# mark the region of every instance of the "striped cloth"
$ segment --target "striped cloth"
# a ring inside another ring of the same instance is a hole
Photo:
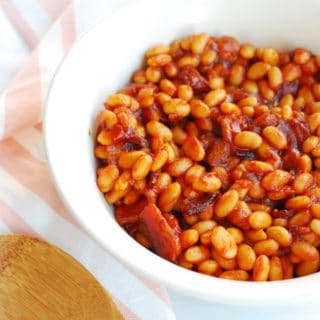
[[[41,123],[43,108],[49,85],[57,67],[76,39],[101,19],[113,13],[117,9],[129,0],[91,0],[77,0],[73,2],[66,0],[0,0],[0,23],[2,31],[0,35],[0,93],[0,233],[20,233],[45,239],[69,253],[89,269],[111,294],[115,302],[126,319],[176,319],[165,289],[131,272],[109,255],[90,238],[74,220],[59,198],[52,182],[44,153],[42,127]]]

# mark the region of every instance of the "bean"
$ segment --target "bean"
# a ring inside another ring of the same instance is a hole
[[[193,246],[198,242],[199,238],[199,233],[197,230],[193,229],[189,229],[184,231],[180,234],[180,241],[182,250],[186,250],[188,248]]]
[[[279,245],[283,247],[287,247],[291,245],[292,239],[292,237],[290,233],[287,229],[282,226],[272,226],[268,228],[267,227],[266,233],[269,239],[272,239],[276,241],[280,244]]]
[[[254,250],[247,244],[240,244],[238,248],[237,257],[237,261],[239,268],[243,270],[248,271],[253,269],[256,258],[256,255]]]
[[[319,258],[319,254],[316,248],[310,244],[306,242],[301,241],[297,241],[293,243],[292,242],[291,248],[292,252],[299,257],[304,261],[308,261],[313,260]]]
[[[234,143],[238,146],[242,148],[245,148],[253,150],[259,148],[262,143],[262,139],[257,133],[249,131],[243,131],[241,132],[236,134],[235,138],[234,139]]]
[[[164,212],[168,212],[172,211],[173,208],[177,202],[180,196],[181,192],[181,187],[179,183],[177,182],[173,182],[163,191],[161,193],[159,197],[158,204],[159,208]]]
[[[218,217],[224,217],[228,215],[236,206],[238,202],[239,198],[239,193],[235,190],[229,190],[220,197],[215,206],[215,212]]]
[[[193,182],[192,186],[196,191],[205,192],[214,192],[220,189],[221,185],[221,181],[220,179],[216,177],[214,173],[207,173],[203,175],[198,179]]]
[[[198,271],[204,274],[212,275],[216,274],[219,270],[220,268],[218,264],[215,260],[209,259],[200,263],[197,268]]]
[[[197,137],[189,137],[187,138],[186,138],[182,146],[182,149],[186,155],[194,161],[200,161],[204,159],[205,155],[205,151],[201,143],[198,139]]]
[[[263,135],[270,144],[274,147],[279,150],[285,149],[287,146],[287,139],[285,135],[277,128],[273,126],[268,126],[263,129]]]
[[[192,246],[185,251],[184,256],[186,260],[187,261],[194,264],[198,264],[210,258],[211,254],[209,249],[203,246]]]
[[[132,168],[132,177],[136,180],[141,180],[145,178],[147,176],[151,169],[153,160],[152,161],[152,157],[149,155],[144,155],[140,157],[139,157],[137,161],[134,164]]]
[[[249,275],[246,271],[242,270],[231,270],[229,271],[225,271],[222,273],[221,273],[219,277],[224,279],[235,280],[241,281],[245,281],[249,279]]]
[[[111,190],[116,180],[119,176],[119,171],[117,167],[117,166],[111,164],[104,168],[100,168],[97,173],[98,174],[97,183],[98,186],[101,192],[107,192]]]
[[[257,242],[254,246],[254,250],[257,255],[263,255],[270,256],[274,255],[278,252],[279,246],[279,245],[275,240],[271,239],[266,239],[268,240],[264,240]]]
[[[230,259],[235,257],[237,253],[237,246],[235,241],[231,235],[229,234],[225,228],[221,226],[218,226],[213,229],[211,239],[213,247],[215,248],[222,257],[226,259]]]
[[[269,276],[270,268],[270,262],[269,258],[265,255],[260,255],[255,261],[253,271],[253,280],[256,281],[267,281]]]
[[[192,162],[189,158],[185,157],[182,157],[174,161],[167,167],[167,171],[170,175],[174,177],[178,177],[182,175],[192,166]]]
[[[272,256],[270,260],[270,266],[269,279],[270,281],[281,280],[283,279],[283,275],[282,264],[280,258],[276,256]]]

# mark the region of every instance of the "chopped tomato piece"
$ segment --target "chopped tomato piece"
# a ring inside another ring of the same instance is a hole
[[[154,248],[159,255],[164,258],[171,261],[175,261],[181,252],[181,247],[179,237],[175,233],[156,205],[152,204],[148,204],[142,211],[140,216],[143,223],[145,224],[150,235],[150,238]]]

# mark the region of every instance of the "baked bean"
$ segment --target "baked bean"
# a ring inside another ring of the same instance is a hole
[[[312,260],[317,259],[319,258],[319,254],[316,248],[307,242],[299,241],[297,241],[292,243],[291,248],[292,252],[304,261],[308,261]]]
[[[175,114],[180,117],[185,117],[189,115],[191,110],[191,108],[189,104],[184,100],[176,98],[165,103],[163,107],[164,112],[168,114]]]
[[[147,176],[151,169],[153,160],[152,161],[152,157],[149,155],[141,155],[134,164],[132,168],[132,177],[136,180],[141,180],[145,178]]]
[[[147,88],[143,88],[139,91],[137,99],[139,103],[139,105],[143,108],[147,108],[153,105],[154,101],[154,90],[155,89],[146,87]]]
[[[182,175],[192,166],[192,162],[189,158],[185,157],[182,157],[174,161],[167,167],[167,171],[170,175],[174,177],[178,177]]]
[[[189,229],[184,231],[180,234],[181,249],[182,248],[184,250],[195,245],[198,242],[199,238],[199,233],[197,230],[193,229]]]
[[[102,145],[106,146],[111,145],[113,140],[112,141],[112,137],[110,131],[102,130],[104,131],[102,131],[98,134],[97,139],[98,143],[100,143]]]
[[[191,184],[196,180],[200,178],[201,176],[205,174],[205,169],[203,166],[196,164],[197,165],[192,165],[186,172],[184,178],[186,182],[187,183]]]
[[[256,281],[267,281],[269,276],[270,268],[270,262],[269,258],[265,255],[260,255],[255,261],[253,269],[253,280]]]
[[[303,276],[311,274],[317,272],[319,269],[319,258],[316,258],[316,259],[308,261],[304,261],[298,264],[298,265],[296,268],[296,272],[298,276]]]
[[[271,239],[265,239],[267,240],[263,240],[256,243],[253,248],[256,254],[259,255],[263,255],[270,256],[274,255],[278,252],[279,246],[279,245],[275,240]]]
[[[247,76],[250,80],[257,80],[265,76],[270,68],[270,66],[268,63],[262,62],[256,62],[248,69]]]
[[[311,186],[313,182],[313,178],[311,174],[309,173],[300,173],[296,178],[293,184],[293,187],[296,193],[297,194],[301,194],[307,191],[307,189]]]
[[[250,225],[253,229],[263,229],[267,228],[271,225],[272,221],[272,219],[271,215],[266,212],[262,211],[255,211],[250,215],[248,220]]]
[[[156,55],[161,54],[168,54],[170,50],[170,47],[167,45],[160,45],[153,47],[149,49],[146,53],[146,57],[149,58]]]
[[[228,215],[236,206],[238,202],[239,198],[239,193],[235,190],[229,190],[220,197],[216,204],[215,208],[215,212],[218,217],[224,217]]]
[[[209,79],[209,85],[210,89],[214,90],[217,89],[223,89],[225,87],[224,78],[220,77],[214,77]]]
[[[192,99],[193,95],[193,90],[191,86],[187,85],[179,85],[178,90],[178,98],[183,100],[188,101]]]
[[[209,40],[210,36],[208,34],[204,33],[197,34],[199,35],[194,36],[191,42],[191,49],[194,54],[198,54],[202,53],[206,45]]]
[[[134,164],[141,156],[145,155],[145,152],[143,151],[131,151],[127,152],[122,152],[119,157],[118,162],[119,167],[120,167],[123,169],[128,169],[132,168]]]
[[[105,199],[106,199],[108,203],[113,204],[117,203],[119,201],[128,193],[129,189],[121,191],[112,190],[110,192],[106,193],[105,194]]]
[[[184,256],[186,260],[187,261],[194,264],[198,264],[210,258],[211,254],[209,249],[204,246],[192,246],[185,251]]]
[[[237,257],[237,261],[239,268],[243,270],[248,271],[253,269],[256,258],[256,256],[255,252],[252,248],[252,247],[247,244],[240,244],[238,248]]]
[[[145,72],[145,76],[146,80],[150,81],[151,82],[156,83],[160,81],[162,75],[161,68],[152,67],[148,67]],[[138,79],[140,80],[140,84],[142,82],[143,84],[142,80]]]
[[[278,244],[283,247],[287,247],[291,245],[292,241],[292,237],[290,233],[285,227],[281,226],[272,226],[268,228],[267,228],[266,232],[268,238],[277,241]]]
[[[173,60],[169,54],[165,54],[161,53],[159,54],[154,55],[147,59],[147,62],[149,66],[154,67],[160,67],[164,66]]]
[[[320,235],[320,219],[312,219],[312,221],[310,223],[310,227],[314,233],[318,235],[319,237]]]
[[[214,220],[205,220],[207,221],[202,221],[198,222],[192,226],[192,230],[193,229],[197,230],[200,235],[203,233],[213,229],[217,224]]]
[[[225,271],[222,273],[221,273],[219,277],[224,279],[235,280],[241,281],[245,281],[249,279],[249,275],[246,271],[242,270],[228,270],[230,271]]]
[[[151,166],[151,171],[154,172],[159,170],[164,166],[167,161],[168,157],[168,155],[167,151],[163,150],[161,150],[155,157],[153,161],[152,168]]]
[[[182,68],[186,66],[190,66],[197,67],[199,65],[200,61],[200,59],[198,55],[186,55],[184,56],[178,60],[177,65],[178,63],[178,67]]]
[[[169,95],[169,96],[173,96],[176,93],[177,89],[175,85],[170,80],[166,79],[162,79],[159,84],[160,90],[165,93]]]
[[[211,247],[211,232],[212,234],[211,230],[209,230],[200,234],[200,243],[206,246]]]
[[[276,170],[272,172],[267,174],[262,180],[262,185],[266,190],[271,191],[276,191],[283,187],[284,186],[289,182],[291,178],[290,174],[286,171],[282,170]]]
[[[227,230],[231,235],[234,239],[237,245],[238,244],[239,244],[244,241],[244,236],[242,231],[238,228],[233,227],[229,227],[228,229],[227,227]]]
[[[165,141],[171,141],[172,139],[172,134],[171,130],[160,122],[156,121],[153,120],[153,121],[148,122],[146,126],[148,134],[149,134],[152,136],[158,136],[162,137]]]
[[[293,209],[298,210],[306,208],[310,206],[311,202],[310,198],[308,196],[304,196],[300,195],[292,198],[286,201],[286,208],[289,209]]]
[[[194,264],[189,262],[185,259],[184,255],[180,255],[178,259],[178,262],[179,266],[180,266],[186,269],[191,270],[194,266]]]
[[[257,133],[249,131],[243,131],[241,132],[236,134],[235,138],[234,139],[234,143],[238,146],[242,148],[247,148],[253,150],[259,148],[262,143],[262,139]]]
[[[295,80],[301,76],[301,67],[298,65],[293,63],[289,63],[284,67],[282,71],[283,75],[284,81],[289,82],[291,82]]]
[[[225,228],[221,226],[216,226],[212,231],[211,241],[213,246],[223,258],[227,259],[231,259],[235,257],[237,253],[237,246],[235,241],[231,235],[229,234]]]
[[[272,66],[268,72],[268,80],[269,84],[272,89],[277,89],[283,82],[283,78],[282,73],[280,68],[276,66]]]
[[[119,171],[117,167],[117,166],[111,164],[104,168],[100,168],[97,173],[98,177],[97,180],[97,184],[101,192],[107,192],[111,190],[116,180],[119,176]]]
[[[257,94],[259,90],[258,91],[258,86],[256,82],[251,80],[245,80],[242,85],[244,91],[250,94]]]
[[[221,111],[226,114],[239,113],[240,110],[236,104],[227,102],[228,103],[222,103],[220,106]]]
[[[161,173],[160,173],[157,179],[156,184],[156,188],[158,192],[160,192],[164,190],[172,181],[171,176],[167,173],[163,172]]]
[[[269,280],[271,281],[282,280],[283,278],[283,273],[282,264],[280,258],[276,256],[273,256],[272,258],[271,256],[270,263]]]
[[[204,101],[209,107],[213,107],[221,103],[225,100],[226,96],[226,92],[224,89],[220,89],[220,88],[209,92],[206,96],[205,95]]]
[[[217,56],[217,55],[216,51],[210,50],[205,50],[201,55],[200,60],[201,64],[205,65],[209,65],[211,64],[216,60]]]
[[[129,171],[124,171],[117,179],[115,182],[114,186],[114,190],[117,191],[127,191],[130,186],[129,180],[130,182],[131,175]]]
[[[304,210],[297,213],[292,217],[289,220],[288,225],[289,227],[294,226],[304,226],[308,224],[311,220],[311,218],[312,218],[310,213],[308,210]]]
[[[245,75],[245,69],[244,67],[240,65],[235,64],[231,67],[230,71],[229,80],[230,84],[234,86],[238,86],[243,82]]]
[[[295,62],[299,64],[305,64],[311,57],[310,52],[302,48],[299,48],[295,50],[293,58],[294,62]]]
[[[184,142],[182,146],[182,149],[186,155],[194,161],[199,161],[203,160],[205,155],[205,151],[200,141],[195,137],[188,137]]]
[[[216,249],[213,249],[211,252],[213,258],[219,265],[222,269],[227,270],[233,270],[237,267],[236,266],[237,263],[235,258],[227,259],[221,256]]]
[[[279,55],[277,51],[275,49],[271,48],[264,48],[263,51],[262,57],[264,62],[265,62],[272,65],[277,65],[279,62]]]
[[[146,75],[144,70],[140,70],[136,71],[133,75],[133,82],[138,84],[142,84],[146,83],[147,79],[146,80]]]
[[[265,99],[269,101],[271,101],[273,100],[275,95],[274,91],[270,88],[267,81],[265,80],[259,80],[258,85],[261,96]],[[273,112],[275,112],[275,109],[273,109]]]
[[[164,212],[170,212],[173,208],[177,202],[180,196],[181,192],[181,187],[179,183],[178,182],[174,182],[170,184],[169,184],[167,188],[161,192],[160,197],[159,195],[158,205],[160,209]]]
[[[205,274],[212,275],[216,274],[219,270],[220,268],[218,264],[215,260],[209,259],[204,261],[199,264],[198,263],[197,270],[200,272]]]
[[[245,44],[241,46],[240,53],[241,56],[246,59],[252,59],[254,57],[255,53],[255,49],[252,45],[248,44]]]
[[[284,256],[280,257],[280,258],[282,266],[283,274],[283,279],[291,279],[293,276],[293,266],[288,257],[287,256]]]
[[[284,149],[287,147],[287,139],[285,135],[277,128],[273,126],[269,126],[263,129],[263,135],[268,142],[274,147],[279,150]]]
[[[315,130],[319,127],[320,123],[320,112],[315,112],[317,113],[314,113],[308,117],[308,122],[310,127],[310,131],[312,132],[317,131]]]
[[[203,101],[198,99],[195,99],[190,102],[191,110],[191,114],[196,118],[204,118],[209,116],[210,114],[210,109]]]
[[[127,205],[131,205],[138,201],[138,198],[139,200],[141,194],[136,190],[135,189],[131,189],[125,196],[123,202]]]
[[[187,134],[182,128],[178,127],[173,127],[175,128],[172,128],[173,141],[177,144],[182,145],[185,140],[186,140],[187,136]]]
[[[196,191],[205,192],[214,192],[220,189],[221,185],[221,181],[220,179],[216,177],[214,173],[207,173],[203,175],[198,179],[193,182],[192,186]]]

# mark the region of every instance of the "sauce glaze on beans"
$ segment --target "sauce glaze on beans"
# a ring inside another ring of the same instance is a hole
[[[115,205],[115,218],[137,242],[161,256],[188,269],[217,277],[237,280],[270,281],[305,275],[319,271],[320,218],[320,57],[301,47],[290,52],[279,52],[272,48],[256,48],[249,44],[241,44],[229,35],[218,38],[202,33],[176,40],[169,45],[160,45],[146,51],[144,67],[132,74],[132,82],[106,100],[104,110],[99,113],[95,155],[98,160],[97,185],[109,203]]]

